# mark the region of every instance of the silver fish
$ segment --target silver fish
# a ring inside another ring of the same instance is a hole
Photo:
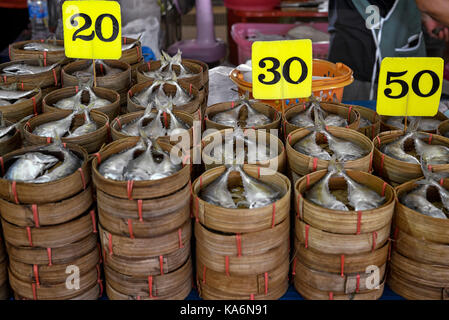
[[[362,128],[368,127],[372,126],[373,123],[369,120],[363,117],[362,118],[361,116],[360,121],[359,127]]]
[[[325,117],[324,121],[326,126],[345,127],[349,124],[348,123],[347,120],[340,116],[336,114],[329,114]]]
[[[244,172],[241,166],[235,166],[234,170],[240,173],[244,189],[244,195],[249,205],[250,209],[254,208],[258,208],[266,206],[280,199],[282,195],[281,192],[274,187],[269,185],[250,176]]]
[[[425,163],[432,164],[445,164],[449,163],[449,148],[441,145],[434,145],[428,144],[420,139],[419,137],[415,136],[414,140],[416,152],[421,158]]]
[[[238,126],[240,110],[245,105],[241,104],[237,106],[226,111],[220,112],[211,117],[211,121],[227,126],[233,127],[237,127]]]
[[[349,211],[348,207],[345,204],[338,200],[336,198],[330,191],[329,186],[329,182],[331,178],[337,172],[330,167],[328,173],[309,190],[306,193],[306,198],[311,201],[318,205],[331,210]]]
[[[368,153],[364,150],[361,147],[354,143],[340,138],[335,137],[326,130],[319,131],[326,136],[328,142],[329,148],[335,155],[337,160],[341,162],[355,160],[361,158]]]
[[[290,122],[294,125],[303,128],[312,127],[314,126],[314,122],[312,118],[313,107],[310,107],[305,110],[307,111],[302,112],[295,116],[290,119]]]
[[[79,90],[75,95],[70,97],[64,98],[54,103],[53,106],[59,109],[67,110],[71,110],[75,109],[75,106],[77,106],[81,104],[82,94],[83,94],[83,90]]]
[[[93,121],[90,117],[89,111],[90,107],[85,107],[84,110],[85,120],[84,124],[75,129],[75,130],[66,137],[70,138],[77,137],[85,135],[92,132],[96,131],[98,127],[95,121]]]
[[[381,147],[381,151],[385,154],[389,156],[398,160],[410,163],[418,164],[420,163],[417,158],[413,156],[406,153],[404,149],[404,145],[407,140],[411,138],[416,134],[412,132],[410,132],[405,135],[396,139],[396,140]]]
[[[447,219],[447,218],[443,211],[437,208],[437,207],[427,200],[427,190],[430,184],[423,184],[414,190],[403,195],[400,200],[407,207],[420,213],[431,217],[443,219]]]
[[[95,109],[110,105],[112,103],[108,100],[100,97],[98,97],[90,86],[89,85],[86,89],[89,93],[90,98],[89,103],[91,106],[92,104],[92,108]]]
[[[33,117],[33,115],[30,115],[11,125],[7,126],[4,125],[3,115],[4,114],[0,112],[1,123],[0,130],[0,138],[2,138],[9,134],[12,130],[17,129],[20,124],[25,121]]]
[[[331,160],[331,157],[329,153],[318,145],[316,142],[316,137],[317,133],[315,130],[304,138],[300,140],[295,144],[293,146],[294,149],[299,152],[303,154],[318,158],[324,160]]]
[[[66,148],[65,148],[60,145],[56,145],[54,144],[50,147],[46,148],[47,150],[56,151],[62,153],[64,159],[61,165],[58,166],[50,172],[47,172],[33,181],[35,183],[45,183],[53,181],[59,180],[71,174],[81,167],[81,160],[72,152]]]
[[[181,120],[173,113],[171,109],[167,109],[167,113],[170,117],[170,122],[169,126],[166,131],[166,134],[169,136],[174,135],[181,134],[190,128],[189,127],[189,126]]]
[[[156,116],[144,129],[145,134],[150,137],[158,137],[165,136],[166,134],[166,130],[162,124],[161,119],[163,112],[162,110],[158,110]]]
[[[156,180],[164,178],[172,175],[179,171],[182,167],[181,164],[177,164],[173,162],[169,154],[161,148],[157,141],[153,140],[152,150],[154,155],[158,156],[161,160],[157,162],[156,172],[152,174],[151,179]]]
[[[154,160],[152,152],[152,143],[147,139],[147,146],[145,151],[140,155],[136,159],[130,160],[125,169],[124,176],[124,180],[133,180],[137,181],[146,180],[151,180],[152,174],[156,172],[156,168],[157,166]]]
[[[391,117],[387,119],[386,124],[387,124],[396,128],[400,129],[404,129],[404,117]]]
[[[100,164],[99,169],[100,174],[104,176],[105,178],[113,180],[123,180],[124,171],[127,165],[134,157],[134,153],[139,150],[146,150],[145,143],[141,138],[135,146],[118,154],[113,155],[108,158]]]
[[[57,63],[45,67],[28,65],[24,64],[17,63],[4,68],[3,68],[2,72],[3,71],[2,75],[32,75],[41,73],[49,71],[56,67],[59,64]]]
[[[64,47],[55,44],[45,43],[36,42],[32,42],[32,43],[25,44],[23,48],[24,50],[35,51],[55,52],[56,51],[64,51]]]
[[[223,174],[211,183],[203,188],[200,195],[203,200],[212,204],[225,208],[231,208],[233,209],[238,208],[233,200],[231,192],[228,189],[228,179],[230,174],[233,170],[232,168],[228,168]]]
[[[193,99],[193,96],[186,92],[177,82],[173,81],[167,81],[164,83],[170,84],[176,87],[176,91],[174,96],[169,96],[165,93],[163,89],[163,85],[160,85],[156,92],[153,92],[150,99],[155,99],[157,98],[163,105],[170,103],[170,102],[177,106],[183,105],[187,103]]]
[[[0,89],[0,99],[5,100],[16,100],[27,97],[28,96],[33,93],[35,93],[38,91],[36,90],[21,91],[19,90],[10,90]]]
[[[0,99],[0,106],[7,106],[12,104],[10,102],[6,100]]]
[[[148,104],[142,116],[137,118],[133,121],[123,126],[121,132],[130,136],[139,136],[140,129],[138,128],[143,127],[143,122],[147,119],[151,119],[155,118],[156,114],[151,112],[154,106],[153,102],[149,104]]]
[[[31,182],[40,175],[46,170],[52,167],[60,161],[54,156],[45,154],[38,152],[28,152],[28,153],[18,156],[16,161],[10,166],[5,175],[4,178],[8,180],[26,182]]]
[[[269,117],[264,114],[257,111],[248,103],[247,105],[246,103],[246,107],[248,111],[248,116],[246,122],[246,127],[253,127],[262,126],[270,123],[271,121]]]
[[[74,111],[67,116],[59,120],[55,121],[48,122],[38,126],[34,129],[32,133],[39,136],[46,137],[56,138],[65,136],[69,131],[74,117],[79,113],[79,109],[77,107]]]
[[[408,117],[408,123],[409,125],[412,121],[416,121],[418,123],[416,129],[422,131],[431,131],[436,130],[441,122],[441,120],[424,117],[416,117],[410,116],[412,117]],[[405,118],[403,117],[391,117],[385,122],[388,124],[394,127],[402,130],[405,126],[404,127]]]

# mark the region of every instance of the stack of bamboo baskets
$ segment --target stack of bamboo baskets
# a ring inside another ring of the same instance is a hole
[[[295,226],[295,252],[292,267],[295,287],[301,295],[307,299],[379,299],[383,292],[387,259],[389,246],[389,237],[391,224],[395,203],[395,193],[393,188],[380,179],[365,172],[346,170],[347,175],[355,181],[370,188],[385,197],[385,202],[381,207],[366,211],[339,211],[327,209],[319,206],[308,200],[305,196],[306,191],[327,174],[326,169],[310,174],[298,180],[295,186],[296,219]],[[329,183],[330,190],[346,189],[346,182],[340,177],[332,177]]]
[[[396,205],[395,218],[395,225],[393,236],[392,252],[388,284],[395,292],[408,299],[427,300],[449,300],[449,220],[430,217],[410,209],[398,201]],[[401,185],[396,190],[399,198],[419,185],[414,180]],[[438,199],[437,190],[431,186],[428,193],[430,201]],[[445,189],[449,190],[449,180],[445,179],[440,182]]]
[[[102,286],[100,275],[100,258],[98,246],[96,217],[93,205],[92,190],[88,165],[88,157],[85,150],[75,145],[65,146],[83,160],[81,167],[76,171],[62,179],[42,184],[18,182],[0,179],[0,209],[5,242],[9,257],[9,280],[16,299],[52,300],[57,299],[95,299],[101,294]],[[34,146],[21,149],[6,155],[1,159],[3,174],[9,168],[15,156],[38,150],[38,147]]]
[[[255,209],[226,209],[204,201],[200,196],[201,190],[214,181],[226,171],[225,167],[220,167],[209,170],[197,179],[192,185],[193,203],[193,212],[196,222],[194,226],[196,241],[196,261],[197,285],[201,297],[205,299],[278,299],[284,294],[288,286],[289,252],[289,239],[290,182],[284,175],[268,169],[270,174],[258,176],[261,167],[246,165],[242,169],[249,175],[264,182],[275,186],[284,193],[282,198],[268,206]],[[239,174],[233,171],[229,177],[228,183],[231,187],[238,184]]]
[[[92,162],[93,178],[97,191],[97,204],[99,213],[100,235],[103,251],[107,296],[113,300],[134,299],[156,299],[160,300],[183,299],[190,293],[192,284],[192,264],[190,256],[191,223],[190,218],[190,166],[186,165],[172,176],[157,180],[143,181],[116,181],[104,178],[98,171],[99,165],[109,157],[136,145],[140,138],[132,137],[113,142],[98,153]],[[170,152],[172,145],[159,143],[165,151]]]
[[[3,242],[1,228],[0,229],[0,300],[4,300],[8,298],[9,296],[8,276],[7,265],[8,265],[7,256]]]

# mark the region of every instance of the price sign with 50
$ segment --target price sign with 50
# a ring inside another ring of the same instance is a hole
[[[379,82],[377,104],[377,112],[382,115],[395,116],[433,116],[437,113],[442,90],[442,84],[444,61],[440,58],[386,58],[382,60],[381,69],[379,75]]]
[[[96,59],[119,59],[122,53],[121,48],[121,18],[120,5],[114,1],[66,1],[63,5],[62,11],[63,13],[64,38],[65,52],[67,57],[73,58]]]

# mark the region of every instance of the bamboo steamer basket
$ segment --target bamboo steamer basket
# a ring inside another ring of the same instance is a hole
[[[14,123],[19,121],[28,116],[32,114],[36,115],[42,112],[42,99],[43,97],[41,89],[31,85],[26,85],[24,84],[22,89],[22,85],[17,86],[17,90],[22,91],[36,90],[36,92],[32,94],[25,100],[21,102],[14,104],[0,107],[0,111],[2,112],[4,119]]]
[[[202,115],[201,115],[199,95],[197,87],[190,86],[185,84],[186,83],[179,82],[180,87],[193,95],[193,98],[194,99],[183,105],[173,105],[173,111],[181,111],[189,114],[193,116],[195,120],[201,120]],[[152,85],[154,81],[146,81],[148,82],[139,83],[133,86],[129,91],[127,97],[128,104],[127,108],[128,112],[132,112],[141,111],[145,110],[146,106],[139,105],[133,101],[132,97],[138,94],[146,89]],[[170,84],[164,84],[163,89],[166,95],[169,95],[173,96],[176,92],[176,87]],[[154,87],[159,89],[159,85]]]
[[[132,296],[144,296],[153,297],[159,299],[170,299],[171,296],[176,295],[179,288],[181,286],[188,280],[192,284],[192,263],[190,258],[184,265],[175,271],[170,273],[151,276],[145,276],[138,278],[134,276],[127,276],[116,272],[106,265],[105,268],[105,273],[107,281],[115,290],[125,295]]]
[[[205,118],[205,125],[206,129],[216,129],[220,130],[232,128],[231,126],[226,126],[215,122],[210,119],[218,113],[220,113],[232,109],[234,105],[234,102],[222,102],[207,107],[204,118]],[[273,121],[265,125],[252,127],[252,129],[279,129],[281,121],[281,116],[279,112],[274,108],[270,105],[259,102],[254,102],[251,106],[257,111],[265,115]]]
[[[195,224],[194,229],[196,242],[209,251],[222,256],[236,257],[237,255],[241,259],[255,255],[260,255],[285,244],[288,243],[288,237],[290,224],[288,219],[285,220],[273,228],[261,231],[248,233],[239,234],[219,233],[209,230],[200,224]],[[217,270],[213,268],[213,262],[209,265],[208,261],[204,261],[205,266],[217,271]],[[220,271],[222,268],[220,265]]]
[[[310,300],[376,300],[380,299],[384,291],[385,281],[384,281],[379,285],[379,289],[370,290],[366,291],[361,291],[357,293],[345,294],[347,293],[337,293],[319,290],[311,286],[307,283],[303,281],[298,277],[295,277],[295,282],[294,284],[296,289],[303,298]]]
[[[449,288],[449,268],[445,266],[432,265],[418,262],[408,258],[400,254],[393,250],[391,258],[391,265],[395,270],[395,272],[399,274],[413,282],[426,286],[438,288]]]
[[[445,244],[440,244],[423,240],[423,239],[416,238],[399,229],[396,229],[394,239],[393,248],[402,255],[419,262],[434,265],[440,265],[449,267],[449,247]]]
[[[9,85],[15,83],[29,85],[34,88],[39,87],[42,89],[42,96],[45,96],[44,92],[44,88],[53,87],[59,87],[61,78],[60,75],[61,70],[61,66],[59,64],[51,70],[43,72],[37,74],[21,75],[4,75],[2,80],[3,80],[4,85]],[[43,66],[45,61],[38,59],[26,59],[24,60],[20,60],[12,61],[0,64],[0,70],[2,70],[6,67],[16,64],[21,64],[21,63],[33,66]]]
[[[112,119],[118,116],[120,108],[120,97],[118,93],[112,90],[98,87],[91,88],[97,96],[101,98],[109,100],[111,104],[101,107],[94,109],[96,111],[101,112],[108,116],[109,119]],[[62,99],[74,96],[78,91],[78,86],[74,86],[72,87],[67,87],[59,89],[49,94],[44,98],[43,103],[43,110],[46,114],[48,112],[61,111],[61,109],[54,107],[54,103]],[[87,91],[82,93],[82,98],[81,100],[83,104],[88,105],[89,95]]]
[[[115,255],[116,254],[110,255],[106,254],[105,264],[110,268],[120,274],[130,276],[134,276],[139,278],[146,277],[153,275],[167,274],[178,270],[189,259],[191,251],[190,248],[190,241],[187,241],[184,246],[162,257],[162,266],[160,256],[149,257],[140,259],[131,259]]]
[[[233,256],[226,256],[219,252],[214,252],[201,242],[197,240],[196,245],[196,254],[197,260],[204,264],[207,268],[223,274],[234,276],[243,276],[259,274],[272,270],[279,266],[284,261],[288,261],[289,255],[289,245],[287,240],[279,246],[259,254],[237,256],[237,254]]]
[[[58,202],[50,203],[46,203],[39,205],[23,205],[13,203],[0,199],[0,214],[3,219],[10,223],[20,227],[31,227],[56,225],[70,221],[81,215],[89,209],[93,202],[92,187],[90,184],[86,189],[72,197]]]
[[[394,183],[401,184],[423,176],[422,170],[420,165],[397,160],[381,152],[380,147],[385,144],[392,142],[396,139],[404,135],[404,131],[398,131],[381,132],[374,140],[374,158],[373,165],[376,175]],[[432,145],[441,145],[449,147],[449,139],[438,135],[434,135],[427,133],[422,133],[430,139],[425,141],[427,142],[430,140]],[[432,172],[442,172],[449,171],[449,164],[441,164],[439,165],[432,165]],[[405,144],[405,148],[407,148],[407,141]]]
[[[4,140],[5,141],[0,141],[0,156],[2,156],[9,153],[21,148],[22,144],[22,142],[21,133],[19,128],[18,127],[12,135],[8,134],[9,135],[8,139]],[[5,125],[8,126],[13,124],[13,123],[7,120],[5,120]]]
[[[448,245],[449,243],[449,219],[444,219],[434,218],[423,214],[409,208],[403,204],[399,200],[400,197],[414,189],[414,188],[420,186],[416,183],[422,179],[417,179],[403,184],[396,188],[397,196],[397,200],[395,214],[395,224],[397,227],[415,238]],[[449,187],[449,179],[445,179],[443,182],[443,187],[448,190]],[[428,191],[432,191],[429,196],[435,198],[437,191],[433,187]]]
[[[17,295],[21,296],[27,299],[40,300],[63,300],[73,298],[90,289],[97,284],[98,278],[97,268],[94,268],[85,274],[80,276],[79,282],[80,286],[80,290],[67,289],[65,281],[57,284],[51,284],[39,286],[35,283],[31,283],[20,280],[10,271],[9,276],[11,287]]]
[[[402,131],[403,129],[404,128],[400,128],[387,124],[388,119],[393,118],[389,116],[381,116],[381,130],[382,132],[387,131],[394,131],[398,130]],[[444,113],[439,112],[433,117],[430,118],[437,120],[443,122],[449,119],[443,114]],[[437,131],[438,127],[433,130],[429,130],[423,131],[425,130],[420,130],[420,131],[434,134],[438,132]]]
[[[191,76],[179,79],[186,83],[191,84],[196,88],[201,88],[203,85],[203,68],[199,65],[195,63],[187,61],[183,58],[181,64],[189,71],[194,74]],[[161,61],[151,61],[144,64],[138,67],[137,72],[137,81],[139,84],[146,81],[150,80],[154,80],[154,78],[144,75],[144,72],[153,71],[158,70],[161,66]],[[179,66],[174,65],[173,69],[178,77],[180,73]]]
[[[388,284],[391,289],[398,294],[403,297],[410,300],[449,300],[449,288],[438,288],[426,286],[421,285],[413,282],[399,274],[393,266],[390,270],[388,277]]]
[[[315,171],[320,170],[327,169],[330,161],[316,158],[310,156],[299,152],[293,148],[296,143],[307,136],[312,132],[309,129],[303,128],[294,131],[289,134],[286,140],[287,159],[290,170],[300,176],[303,176]],[[363,148],[367,153],[366,155],[359,159],[344,162],[344,168],[347,169],[366,172],[370,172],[372,167],[373,151],[374,147],[372,142],[364,135],[351,129],[335,127],[328,127],[327,131],[334,136],[354,143]],[[321,134],[317,134],[317,143],[326,143],[325,136]]]
[[[368,233],[373,232],[391,224],[395,206],[395,193],[394,189],[379,178],[364,172],[350,170],[346,171],[347,175],[356,182],[369,188],[378,194],[385,197],[385,203],[376,209],[368,210],[362,212],[333,210],[322,207],[305,198],[305,193],[315,184],[319,181],[327,174],[327,170],[321,170],[300,179],[295,186],[296,213],[298,218],[310,225],[321,230],[337,234],[349,234]],[[329,186],[330,190],[346,189],[346,182],[343,177],[332,177],[329,182]]]
[[[289,265],[287,259],[274,269],[264,273],[258,274],[241,276],[229,275],[214,271],[208,268],[197,258],[197,266],[196,270],[197,276],[197,286],[200,287],[204,284],[211,288],[221,291],[226,292],[227,294],[239,296],[243,295],[248,298],[251,294],[260,295],[268,295],[272,288],[277,288],[285,286],[285,283],[288,283],[288,279]]]
[[[296,219],[295,231],[295,235],[298,240],[308,248],[309,247],[326,254],[356,254],[369,252],[381,248],[388,240],[390,230],[390,226],[389,224],[376,231],[369,233],[353,234],[349,235],[345,234],[336,234],[324,231],[309,225],[300,220]]]
[[[202,67],[202,81],[203,79],[202,85],[204,89],[206,102],[207,104],[207,101],[209,93],[209,68],[208,64],[204,62],[199,60],[189,59],[184,59],[184,61],[196,64]]]
[[[270,148],[277,148],[276,156],[267,161],[258,161],[252,164],[263,167],[266,167],[274,169],[280,172],[284,172],[285,170],[286,155],[284,146],[282,142],[278,137],[267,132],[259,131],[260,130],[246,129],[245,133],[249,139],[259,144],[259,139],[266,142],[265,147]],[[211,133],[202,139],[202,157],[205,168],[207,170],[223,165],[222,159],[214,158],[211,154],[212,150],[220,144],[223,151],[224,147],[224,142],[227,136],[232,135],[234,129],[224,129],[217,132]],[[272,139],[275,143],[271,146]],[[245,164],[249,163],[247,158]],[[248,154],[250,151],[244,153]]]
[[[131,70],[132,84],[136,84],[137,82],[137,71],[138,67],[145,63],[144,58],[141,58],[139,61],[133,64],[130,64]]]
[[[295,281],[297,277],[300,282],[306,282],[311,287],[324,292],[333,292],[333,294],[354,294],[360,292],[373,290],[373,288],[368,288],[367,283],[372,276],[371,273],[347,274],[342,275],[335,273],[329,273],[315,270],[308,267],[303,264],[298,260],[295,267]],[[379,279],[386,279],[386,262],[382,266],[377,266],[379,269]]]
[[[70,273],[66,273],[67,268],[71,266],[77,266],[79,269],[79,274],[83,275],[87,273],[98,265],[100,260],[100,253],[97,247],[93,249],[90,253],[67,264],[52,264],[51,266],[45,265],[37,266],[27,264],[10,259],[10,270],[16,278],[24,282],[30,283],[35,282],[43,286],[52,285],[60,283],[65,283],[67,278]]]
[[[3,230],[6,241],[12,245],[21,247],[26,246],[46,248],[50,247],[51,248],[61,247],[81,240],[86,237],[91,233],[97,233],[95,217],[91,214],[86,214],[69,222],[55,226],[49,226],[37,228],[29,228],[17,227],[2,219]]]
[[[18,204],[39,204],[60,201],[71,197],[78,193],[82,190],[86,189],[90,182],[90,171],[88,167],[88,156],[86,151],[81,147],[71,144],[67,144],[66,147],[80,158],[82,162],[81,168],[64,178],[46,183],[30,183],[10,181],[0,177],[0,198]],[[36,151],[43,146],[33,146],[20,149],[3,156],[4,166],[6,172],[10,165],[11,160],[16,156],[29,152]]]
[[[444,120],[439,126],[437,132],[438,135],[445,136],[446,138],[446,136],[449,131],[449,120]]]
[[[281,222],[289,216],[290,206],[290,196],[291,184],[288,178],[281,174],[272,170],[264,168],[267,174],[260,175],[259,180],[279,188],[284,194],[281,199],[267,206],[261,208],[247,209],[231,209],[219,207],[203,200],[199,196],[201,189],[214,181],[227,170],[223,166],[209,170],[195,180],[192,186],[192,194],[193,198],[192,211],[196,218],[196,222],[201,222],[201,224],[208,228],[224,232],[239,233],[254,232],[272,228]],[[257,179],[260,167],[249,165],[243,165],[244,172]],[[240,177],[239,173],[233,171],[229,177],[228,184],[235,184]]]
[[[169,136],[165,136],[159,137],[159,140],[168,143],[175,145],[181,141],[182,141],[182,138],[187,138],[187,133],[190,143],[190,147],[194,146],[193,145],[194,127],[194,120],[193,116],[187,113],[179,111],[173,111],[174,115],[179,119],[189,126],[186,134],[181,136],[177,134],[171,137]],[[130,123],[144,115],[144,111],[138,111],[119,116],[119,117],[114,119],[111,124],[111,134],[113,141],[129,137],[131,137],[121,131],[122,127]],[[171,117],[168,113],[166,116],[167,120],[167,126],[170,125]],[[154,109],[152,113],[156,113]]]
[[[171,253],[186,245],[186,243],[191,239],[191,224],[190,220],[187,220],[180,229],[157,237],[149,238],[138,238],[113,234],[106,230],[100,225],[100,238],[102,243],[102,247],[107,250],[107,256],[116,255],[133,259],[139,259],[156,256],[163,256]]]
[[[91,120],[95,122],[98,128],[94,132],[76,137],[68,138],[70,137],[62,137],[61,141],[65,143],[69,143],[78,145],[82,147],[90,154],[91,154],[99,150],[108,141],[108,134],[109,120],[106,115],[93,109],[90,113]],[[54,139],[33,134],[33,132],[37,127],[46,123],[63,119],[73,112],[69,110],[61,110],[56,112],[45,113],[31,119],[27,123],[24,127],[24,139],[31,145],[41,145],[52,141]],[[73,124],[72,131],[84,124],[85,115],[83,113],[76,116],[75,117],[72,123]]]
[[[119,218],[113,216],[100,210],[99,211],[99,220],[104,228],[112,233],[140,238],[149,238],[168,233],[174,230],[181,230],[180,228],[186,220],[190,218],[190,203],[186,203],[186,205],[174,213],[164,216],[159,219],[153,219],[149,221],[143,221]],[[189,200],[189,196],[185,199]]]
[[[357,130],[359,129],[360,119],[360,115],[356,109],[351,105],[345,105],[336,103],[324,102],[319,102],[322,109],[331,114],[336,114],[348,120],[348,127],[346,128]],[[305,104],[295,105],[286,110],[284,116],[284,128],[285,136],[296,130],[302,128],[290,122],[293,117],[301,113],[305,112],[306,108]]]
[[[96,81],[96,86],[113,90],[120,94],[120,104],[126,103],[126,94],[131,85],[131,66],[124,62],[117,60],[104,60],[104,63],[113,68],[124,70],[117,74],[102,76],[97,76],[102,73],[102,65],[96,65],[96,70],[97,74]],[[73,73],[87,68],[92,63],[91,60],[78,60],[67,65],[61,70],[61,75],[63,83],[63,87],[77,86],[79,82],[78,78],[72,75]],[[79,79],[90,80],[86,76]]]
[[[19,60],[31,59],[35,59],[44,60],[44,65],[50,65],[54,63],[61,63],[62,66],[70,61],[65,55],[65,50],[55,51],[47,51],[49,52],[41,51],[27,50],[23,49],[26,44],[33,43],[42,43],[44,40],[27,40],[13,43],[9,45],[10,58],[12,61]],[[64,47],[64,40],[57,40],[55,41],[51,41],[50,44],[55,44],[59,46]]]
[[[108,145],[98,153],[96,157],[92,161],[92,170],[94,185],[100,190],[112,196],[123,199],[151,199],[164,196],[169,195],[183,188],[190,180],[190,165],[184,165],[183,168],[171,176],[162,179],[143,181],[136,181],[131,184],[126,181],[116,181],[104,178],[98,171],[99,162],[105,161],[109,157],[122,151],[130,148],[136,145],[140,138],[138,137],[132,137],[118,140]],[[172,151],[173,145],[160,143],[161,148],[170,154]],[[179,158],[184,159],[191,155],[187,155]]]
[[[85,292],[79,295],[72,298],[66,300],[96,300],[102,296],[102,285],[98,284],[89,289]],[[15,292],[14,295],[15,300],[31,300],[33,299],[28,299],[19,295]]]
[[[142,52],[141,42],[139,40],[131,38],[123,37],[122,38],[122,45],[126,45],[134,43],[137,43],[132,48],[125,50],[122,51],[122,54],[120,59],[118,60],[127,63],[131,65],[135,64],[141,61],[143,57]]]
[[[118,291],[106,280],[106,291],[109,299],[112,300],[184,300],[190,293],[192,289],[192,277],[188,277],[183,283],[181,283],[177,286],[177,290],[175,290],[164,296],[160,295],[154,291],[157,290],[158,285],[152,285],[152,297],[149,293],[149,289],[147,289],[145,293],[145,289],[140,290],[140,293],[125,294]]]
[[[288,288],[288,282],[286,281],[279,286],[274,288],[269,289],[268,293],[244,295],[240,294],[226,292],[212,287],[204,283],[199,283],[198,287],[199,295],[202,299],[209,300],[278,300],[284,295]]]
[[[360,119],[364,118],[365,119],[369,120],[372,124],[371,126],[365,126],[363,128],[360,120],[358,131],[362,133],[366,136],[372,140],[380,133],[380,117],[377,113],[377,112],[371,109],[356,105],[351,106],[360,114]]]
[[[11,260],[19,261],[26,264],[33,265],[67,264],[71,262],[75,259],[80,258],[92,251],[96,247],[100,245],[97,242],[97,235],[92,233],[82,240],[72,243],[62,247],[53,248],[23,247],[17,247],[10,244],[6,243],[8,254]]]
[[[373,251],[359,254],[346,255],[330,254],[326,254],[309,247],[307,249],[295,236],[294,248],[295,246],[295,251],[293,255],[293,269],[295,269],[295,263],[299,261],[308,268],[329,273],[343,273],[344,274],[365,273],[368,266],[374,265],[379,266],[386,263],[390,250],[390,243],[387,243],[380,248]]]
[[[8,283],[3,283],[5,284],[0,285],[0,300],[5,300],[9,299],[10,295],[10,293]]]
[[[190,214],[190,187],[187,183],[183,188],[173,193],[162,198],[147,199],[140,201],[126,199],[122,199],[111,196],[101,190],[97,190],[97,205],[99,212],[101,223],[101,217],[107,215],[109,219],[118,219],[122,221],[131,221],[133,224],[133,230],[137,230],[140,226],[147,232],[150,237],[160,235],[176,229],[180,226],[179,223],[184,221],[183,218],[187,210]],[[129,228],[126,226],[126,230],[122,229],[122,232],[128,232]]]

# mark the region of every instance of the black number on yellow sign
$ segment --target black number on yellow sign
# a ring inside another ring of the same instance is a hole
[[[303,82],[307,77],[308,73],[308,69],[306,64],[304,60],[298,57],[290,57],[284,64],[282,68],[282,76],[288,83],[295,84],[299,84]],[[272,63],[272,67],[267,69],[267,71],[273,74],[273,79],[270,81],[265,81],[266,76],[263,74],[258,75],[258,80],[263,84],[269,85],[273,85],[277,83],[281,80],[281,74],[277,71],[280,67],[280,61],[273,57],[268,57],[260,60],[259,65],[260,68],[266,68],[267,66],[266,61],[270,61]],[[293,80],[291,76],[291,64],[296,61],[300,63],[302,72],[297,81]]]
[[[428,70],[423,70],[416,74],[412,82],[412,89],[415,94],[420,97],[426,98],[431,96],[435,94],[438,90],[440,86],[440,80],[438,76],[434,71]],[[401,93],[398,95],[392,95],[393,90],[390,88],[385,89],[384,92],[385,96],[392,99],[399,99],[404,97],[408,94],[409,90],[409,86],[407,82],[403,80],[399,79],[391,79],[396,78],[406,75],[408,71],[403,72],[387,72],[387,76],[386,83],[388,85],[395,83],[401,85]],[[419,83],[423,75],[426,74],[430,75],[432,79],[432,87],[430,91],[426,94],[422,92],[419,86]]]
[[[77,38],[86,41],[92,41],[96,34],[99,40],[106,42],[111,42],[115,40],[118,36],[119,32],[119,24],[117,20],[113,15],[109,14],[103,14],[98,17],[95,22],[95,31],[93,31],[88,35],[79,35],[79,33],[88,29],[92,26],[92,20],[90,16],[86,14],[82,13],[77,13],[70,18],[70,22],[73,27],[77,27],[79,24],[76,18],[80,18],[84,19],[84,25],[74,32],[72,39],[74,42]],[[102,30],[102,23],[105,18],[111,19],[113,32],[109,38],[104,38]]]

